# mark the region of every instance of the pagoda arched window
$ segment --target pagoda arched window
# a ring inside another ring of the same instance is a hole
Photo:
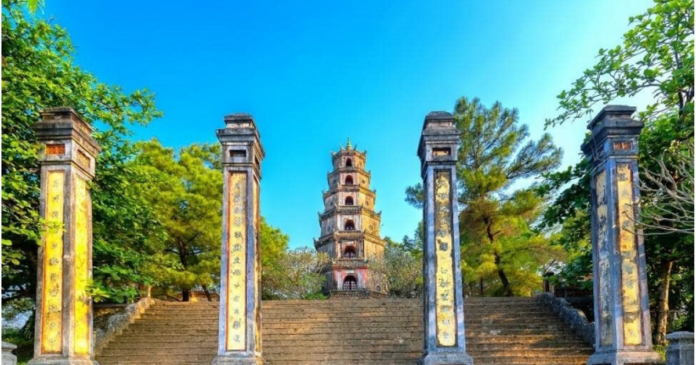
[[[355,258],[356,256],[356,252],[354,248],[355,247],[348,247],[346,248],[345,249],[343,255],[344,258]]]
[[[358,288],[358,283],[356,278],[352,275],[348,275],[344,278],[343,285],[343,290],[357,290]]]
[[[345,198],[345,205],[354,205],[354,201],[352,197],[350,196],[349,196]]]
[[[352,176],[347,176],[345,179],[345,185],[353,185],[353,180]]]
[[[348,158],[347,160],[346,158],[345,166],[347,167],[351,167],[353,166],[352,159]]]
[[[350,231],[355,230],[355,225],[354,221],[350,220],[347,220],[344,226],[344,230]]]

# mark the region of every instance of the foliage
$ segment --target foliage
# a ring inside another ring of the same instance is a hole
[[[384,256],[380,258],[371,259],[369,263],[369,267],[375,277],[380,278],[386,278],[388,291],[390,297],[401,298],[413,298],[420,297],[423,291],[422,260],[422,255],[419,251],[415,253],[409,250],[409,246],[405,243],[400,243],[393,241],[387,237],[385,240],[385,249]]]
[[[462,268],[467,294],[478,294],[529,295],[534,287],[541,286],[540,269],[564,256],[560,247],[551,245],[549,239],[533,229],[532,225],[540,215],[544,200],[535,194],[533,187],[513,189],[516,183],[549,172],[558,166],[562,151],[552,143],[550,135],[545,134],[537,141],[529,140],[529,133],[526,125],[519,125],[517,111],[504,108],[500,103],[496,103],[490,108],[483,107],[478,99],[460,98],[455,105],[455,124],[460,133],[461,145],[458,154],[457,173],[460,184],[458,200],[462,208],[459,219],[462,253]],[[422,186],[418,185],[407,189],[407,201],[416,204],[422,200]]]
[[[545,197],[554,197],[553,203],[546,206],[538,226],[539,229],[550,230],[560,227],[560,231],[553,236],[554,244],[561,245],[568,254],[565,264],[555,278],[558,284],[580,289],[591,290],[593,285],[590,278],[592,271],[592,250],[590,234],[591,230],[590,211],[590,165],[588,160],[584,159],[574,166],[570,166],[565,170],[543,175],[545,180],[537,186],[536,193]]]
[[[285,268],[281,267],[283,257],[286,253],[288,246],[289,236],[285,234],[279,229],[269,225],[262,216],[260,224],[260,247],[262,275],[261,282],[262,298],[269,299],[274,297],[274,293],[278,291],[278,287],[274,281],[280,279]]]
[[[94,220],[95,262],[107,261],[101,248],[110,247],[106,251],[118,249],[125,232],[138,239],[130,243],[131,253],[121,259],[127,263],[122,274],[111,283],[123,283],[139,277],[130,263],[140,260],[145,255],[140,246],[159,233],[158,226],[136,190],[122,193],[124,187],[137,172],[130,170],[126,162],[132,155],[132,147],[126,140],[129,126],[135,124],[143,125],[162,114],[155,108],[153,95],[145,90],[126,94],[120,87],[100,83],[96,77],[75,65],[72,45],[66,31],[59,26],[37,18],[25,11],[24,2],[13,0],[3,0],[2,16],[2,147],[2,237],[3,253],[2,268],[3,286],[6,290],[3,303],[25,297],[33,298],[36,290],[37,249],[42,230],[39,215],[38,144],[31,126],[40,119],[40,110],[50,107],[71,106],[96,128],[95,137],[103,149],[97,160],[97,178],[91,186],[94,202]],[[105,295],[120,300],[133,298],[134,292],[129,288],[124,291],[120,285],[113,286]],[[102,276],[95,275],[95,286],[100,287]],[[114,226],[114,230],[99,228]]]
[[[592,114],[592,108],[598,104],[604,105],[620,97],[632,97],[643,91],[651,92],[653,96],[652,100],[639,115],[641,120],[649,120],[665,113],[670,113],[676,109],[681,124],[693,124],[694,74],[694,0],[655,0],[655,5],[642,14],[629,18],[629,24],[634,26],[623,37],[623,44],[610,49],[599,49],[597,63],[574,82],[571,89],[558,94],[561,113],[557,116],[546,121],[547,125],[555,125]]]
[[[154,208],[158,221],[162,222],[167,236],[159,243],[161,250],[142,268],[154,278],[161,287],[172,286],[181,289],[183,301],[188,301],[191,289],[200,285],[207,293],[209,287],[219,282],[220,262],[222,195],[222,171],[215,166],[219,163],[220,145],[196,144],[182,148],[176,154],[173,149],[163,147],[156,139],[137,145],[141,150],[134,161],[152,178],[149,184],[140,186],[147,198],[149,204]]]
[[[296,249],[287,251],[281,254],[278,263],[274,265],[275,269],[271,271],[267,271],[264,280],[262,290],[263,299],[319,299],[324,298],[320,291],[326,279],[322,273],[327,264],[331,261],[326,253],[317,252],[313,249],[306,247],[301,247]]]
[[[547,125],[555,125],[590,114],[597,104],[606,104],[618,97],[628,97],[651,91],[653,98],[637,117],[646,123],[639,141],[639,159],[641,178],[641,214],[638,227],[644,229],[651,311],[657,344],[665,344],[664,336],[669,327],[678,328],[685,322],[688,328],[693,328],[693,139],[694,54],[693,0],[656,0],[655,5],[644,13],[628,19],[633,28],[623,36],[623,44],[609,50],[600,50],[598,62],[573,84],[571,89],[559,94],[561,114],[547,121]],[[562,192],[546,213],[547,223],[559,223],[559,219],[571,219],[576,223],[562,227],[561,237],[568,242],[581,242],[578,238],[584,227],[589,227],[589,171],[564,180],[572,185]],[[591,272],[591,262],[585,254],[569,266],[572,275],[584,270],[587,275]],[[579,182],[571,182],[579,177]]]

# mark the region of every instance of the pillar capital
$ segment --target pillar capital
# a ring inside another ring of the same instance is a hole
[[[423,124],[422,132],[417,153],[421,161],[421,173],[424,174],[428,165],[434,164],[439,165],[455,165],[457,160],[457,153],[460,143],[459,132],[454,125],[454,116],[446,111],[430,112],[426,117]]]
[[[247,166],[252,167],[255,173],[260,177],[261,166],[261,162],[265,156],[265,152],[260,141],[260,136],[253,118],[250,114],[242,113],[235,113],[223,117],[227,128],[217,129],[217,136],[222,146],[223,150],[222,160],[223,166]]]
[[[613,106],[609,105],[602,109],[587,126],[591,133],[587,140],[582,144],[582,150],[587,156],[591,156],[594,166],[599,166],[605,162],[608,158],[615,157],[624,157],[633,158],[637,157],[638,151],[638,137],[644,125],[641,121],[631,118],[637,108],[630,106]]]
[[[41,142],[43,148],[40,154],[39,159],[42,165],[51,165],[72,164],[80,169],[84,173],[93,179],[95,172],[95,160],[101,148],[92,137],[92,127],[84,121],[76,111],[69,107],[48,108],[40,113],[43,119],[33,125],[38,141]]]

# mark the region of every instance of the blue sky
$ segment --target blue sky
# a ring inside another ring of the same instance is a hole
[[[267,155],[262,167],[261,213],[272,224],[291,236],[290,247],[311,246],[319,233],[317,212],[323,210],[321,190],[327,190],[326,174],[331,168],[330,152],[350,138],[359,149],[368,151],[367,169],[372,172],[372,187],[377,190],[377,210],[382,212],[382,234],[398,240],[413,233],[422,213],[404,202],[404,188],[420,181],[417,147],[424,116],[434,110],[451,111],[457,97],[478,97],[488,106],[497,100],[507,107],[515,107],[535,138],[544,133],[543,119],[555,116],[556,96],[595,62],[598,48],[616,46],[629,26],[627,17],[641,13],[652,4],[647,0],[617,1],[587,0],[567,1],[535,0],[523,1],[229,1],[205,5],[181,2],[47,0],[41,16],[53,16],[55,22],[68,29],[77,50],[77,63],[104,82],[121,85],[126,92],[145,87],[153,91],[164,117],[136,130],[135,139],[157,138],[166,146],[179,147],[198,142],[216,142],[215,129],[224,127],[223,116],[237,111],[253,114]],[[576,163],[585,129],[584,120],[548,130],[564,151],[563,165]]]

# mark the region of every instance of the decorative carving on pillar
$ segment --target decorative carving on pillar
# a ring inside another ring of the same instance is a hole
[[[581,148],[592,163],[592,229],[594,276],[596,351],[588,361],[588,365],[601,364],[619,365],[634,364],[652,364],[661,362],[659,356],[652,350],[647,289],[646,267],[642,231],[637,230],[634,223],[638,216],[636,204],[639,200],[637,155],[638,151],[638,137],[644,123],[630,119],[636,108],[624,106],[606,106],[588,126],[593,133]]]
[[[453,281],[452,229],[451,231],[452,219],[450,208],[451,204],[450,171],[437,171],[435,181],[435,237],[436,263],[435,267],[436,285],[436,301],[437,333],[438,345],[445,347],[456,345],[456,322]]]
[[[227,273],[228,287],[226,297],[228,305],[227,310],[227,324],[231,324],[226,335],[227,350],[244,350],[244,340],[246,332],[246,302],[245,298],[246,280],[246,240],[247,236],[246,227],[246,173],[229,173],[229,181],[230,188],[228,199],[230,203],[228,226],[229,230],[228,241],[226,246],[228,251],[228,264]]]
[[[424,182],[424,226],[425,230],[424,253],[424,348],[421,363],[425,365],[446,364],[460,364],[473,365],[473,360],[466,352],[464,324],[464,314],[458,226],[458,213],[456,197],[456,162],[459,145],[459,133],[454,126],[454,119],[451,114],[444,112],[432,112],[425,119],[417,156],[421,158],[421,172]]]
[[[261,336],[260,296],[259,215],[259,196],[260,164],[264,157],[259,135],[252,117],[247,114],[233,114],[225,117],[226,128],[216,131],[222,147],[222,156],[224,180],[223,197],[223,236],[221,268],[221,290],[218,356],[214,359],[213,364],[261,364]]]
[[[41,167],[41,214],[45,222],[45,230],[39,252],[37,292],[36,332],[34,358],[29,362],[34,365],[63,364],[96,364],[93,358],[92,327],[92,303],[87,291],[92,269],[92,211],[91,198],[88,186],[94,175],[95,161],[100,148],[91,136],[91,128],[72,108],[53,108],[42,112],[42,120],[34,126],[37,138],[44,146],[40,159]]]
[[[48,172],[48,176],[45,223],[46,227],[44,242],[44,256],[43,295],[43,304],[41,308],[42,321],[40,327],[42,354],[60,354],[62,350],[62,319],[63,307],[62,303],[63,283],[63,267],[62,263],[63,253],[63,218],[65,174],[63,171]]]
[[[87,292],[87,287],[89,284],[91,267],[88,262],[91,256],[91,252],[89,242],[91,235],[89,224],[90,218],[87,182],[83,179],[79,177],[75,177],[75,236],[74,279],[75,301],[75,318],[77,319],[75,323],[75,353],[79,355],[89,355],[92,348],[91,309],[91,300]]]

